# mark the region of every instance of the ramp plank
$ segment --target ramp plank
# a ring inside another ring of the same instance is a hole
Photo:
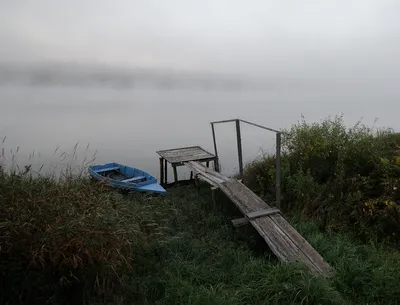
[[[313,274],[325,277],[331,276],[335,271],[312,246],[288,223],[280,213],[280,210],[274,207],[272,208],[242,183],[235,179],[227,177],[208,168],[197,162],[191,161],[184,164],[196,173],[197,177],[218,188],[235,204],[245,217],[243,218],[232,220],[233,225],[239,226],[249,222],[266,242],[274,254],[283,262],[301,262],[305,264]]]

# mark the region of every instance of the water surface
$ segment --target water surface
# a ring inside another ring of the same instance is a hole
[[[96,163],[115,161],[135,166],[158,176],[158,161],[157,150],[196,145],[213,152],[210,121],[234,118],[240,118],[278,129],[289,127],[304,115],[309,120],[318,120],[327,116],[344,113],[346,121],[351,124],[362,118],[370,125],[378,116],[380,125],[400,128],[399,123],[391,109],[395,109],[400,94],[386,89],[383,83],[373,88],[363,85],[334,84],[305,82],[300,85],[282,81],[252,84],[216,79],[179,77],[174,79],[162,75],[155,78],[151,76],[131,77],[124,74],[107,74],[89,73],[57,77],[48,72],[40,75],[22,71],[12,74],[3,71],[0,86],[0,138],[7,137],[1,147],[4,151],[3,163],[11,164],[13,154],[14,161],[22,165],[32,163],[36,169],[42,166],[47,170],[63,160],[76,166],[89,161],[96,151]],[[242,131],[244,158],[247,163],[264,152],[272,152],[275,148],[274,134],[249,126],[243,126]],[[225,173],[237,172],[236,138],[234,124],[217,125],[217,139],[222,168]],[[64,152],[69,154],[67,159]]]

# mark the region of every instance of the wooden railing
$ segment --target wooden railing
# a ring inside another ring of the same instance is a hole
[[[211,122],[213,141],[215,154],[218,158],[218,153],[216,140],[215,129],[214,125],[224,123],[231,123],[235,122],[236,126],[237,143],[238,155],[239,168],[239,172],[241,179],[243,176],[243,156],[242,152],[241,131],[240,124],[241,122],[247,124],[275,133],[276,137],[276,199],[276,204],[278,208],[280,208],[281,202],[281,131],[271,128],[254,123],[245,120],[239,119],[231,119],[225,120]],[[218,164],[218,169],[219,171],[219,161]]]

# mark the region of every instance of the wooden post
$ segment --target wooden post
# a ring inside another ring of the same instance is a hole
[[[216,172],[220,172],[219,162],[218,157],[215,159],[214,160],[214,169]]]
[[[238,118],[236,121],[237,145],[238,151],[239,171],[240,173],[240,178],[243,178],[243,168],[242,151],[241,136],[240,125],[240,121]]]
[[[200,178],[199,180],[198,174],[195,173],[194,176],[194,183],[197,191],[199,192],[200,190],[200,184],[199,182]]]
[[[215,208],[217,204],[216,201],[216,192],[218,189],[218,187],[211,187],[212,199],[213,204],[213,208]]]
[[[176,166],[173,166],[174,178],[175,183],[178,182],[177,170]]]
[[[164,159],[162,158],[160,158],[160,184],[163,184],[164,182],[164,164],[163,166]]]
[[[279,132],[277,133],[276,134],[276,204],[279,209],[281,208],[281,133]]]
[[[209,168],[209,161],[206,162],[206,167]]]
[[[190,180],[193,180],[193,171],[191,171],[190,174]]]
[[[167,184],[168,176],[168,172],[167,167],[168,163],[167,160],[164,160],[165,164],[164,165],[164,183]]]
[[[214,150],[216,158],[214,161],[214,170],[217,172],[219,172],[219,167],[218,156],[216,140],[215,132],[214,123],[211,123],[212,133],[213,138]]]

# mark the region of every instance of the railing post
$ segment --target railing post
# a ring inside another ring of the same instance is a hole
[[[164,159],[161,157],[159,158],[160,162],[160,184],[164,184]]]
[[[167,167],[168,163],[167,160],[164,160],[164,184],[166,185],[168,182],[168,165]]]
[[[238,119],[237,118],[236,123],[237,143],[238,153],[239,168],[240,176],[241,180],[243,177],[243,167],[242,152],[241,135],[240,124],[240,120]]]
[[[212,132],[214,148],[216,159],[214,162],[214,170],[218,172],[219,172],[220,168],[219,167],[219,161],[217,149],[216,139],[215,132],[214,123],[211,123]]]
[[[281,133],[277,131],[276,136],[276,204],[279,209],[281,208]]]

